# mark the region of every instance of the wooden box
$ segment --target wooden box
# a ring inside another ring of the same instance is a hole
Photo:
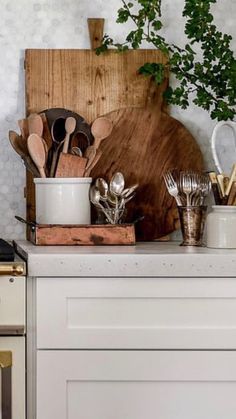
[[[105,225],[42,225],[38,224],[34,226],[31,224],[30,231],[30,241],[36,245],[75,245],[79,246],[84,245],[135,245],[135,230],[133,224],[129,224],[113,225],[109,224]]]

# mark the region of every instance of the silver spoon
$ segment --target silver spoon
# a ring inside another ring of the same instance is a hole
[[[112,177],[110,183],[110,189],[111,193],[112,193],[116,196],[120,196],[124,189],[124,187],[125,183],[123,174],[120,172],[116,172]]]
[[[123,190],[121,194],[121,200],[119,206],[119,208],[121,208],[125,207],[125,204],[131,200],[135,195],[135,191],[138,187],[140,185],[136,184],[130,187]]]
[[[109,185],[109,189],[112,196],[113,195],[115,198],[115,208],[118,209],[119,207],[119,199],[124,189],[124,187],[125,183],[123,174],[120,172],[116,172],[112,177]]]
[[[71,151],[70,149],[71,154],[76,155],[80,157],[84,156],[83,155],[81,149],[78,147],[75,146],[71,148]]]
[[[100,193],[100,198],[103,203],[108,207],[106,208],[110,208],[107,201],[108,201],[108,190],[109,190],[107,182],[102,178],[97,178],[95,182],[95,185],[98,189]]]
[[[129,197],[138,187],[140,185],[136,184],[134,185],[133,185],[130,187],[123,190],[121,194],[122,197],[125,198]]]
[[[95,186],[91,186],[89,193],[90,200],[95,207],[101,209],[107,219],[108,219],[109,223],[113,224],[114,223],[113,221],[107,213],[105,209],[101,203],[100,202],[101,197],[99,189]]]

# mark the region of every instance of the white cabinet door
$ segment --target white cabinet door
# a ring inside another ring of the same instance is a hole
[[[212,351],[102,351],[38,351],[37,368],[37,419],[158,419],[235,419],[236,405],[236,351]]]
[[[41,349],[187,349],[236,349],[236,280],[232,278],[65,278],[37,278],[37,347]]]
[[[12,369],[11,373],[12,383],[11,389],[12,409],[12,419],[26,419],[25,406],[25,336],[7,337],[1,336],[0,341],[0,351],[8,351],[12,352]],[[1,371],[0,367],[0,405],[1,405]],[[0,408],[0,419],[2,419],[1,414],[1,406]]]

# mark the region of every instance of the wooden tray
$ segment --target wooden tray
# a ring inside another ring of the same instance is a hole
[[[34,245],[75,245],[79,246],[84,245],[90,246],[91,245],[135,245],[135,230],[133,224],[111,225],[110,224],[104,225],[35,225],[30,227],[30,240]]]

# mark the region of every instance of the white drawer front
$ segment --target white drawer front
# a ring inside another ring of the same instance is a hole
[[[135,279],[127,278],[110,278],[105,279],[85,278],[38,278],[37,283],[37,348],[79,348],[84,349],[88,348],[101,349],[105,348],[122,349],[128,348],[149,349],[162,348],[185,349],[189,348],[198,349],[208,349],[236,348],[236,279],[214,279],[144,278]]]
[[[25,277],[16,277],[4,276],[0,278],[0,332],[4,332],[4,328],[8,329],[8,326],[25,326]]]
[[[236,403],[236,352],[200,351],[67,351],[39,351],[37,359],[37,419],[96,419],[100,418],[105,419],[154,419],[158,418],[165,419],[235,419]]]

